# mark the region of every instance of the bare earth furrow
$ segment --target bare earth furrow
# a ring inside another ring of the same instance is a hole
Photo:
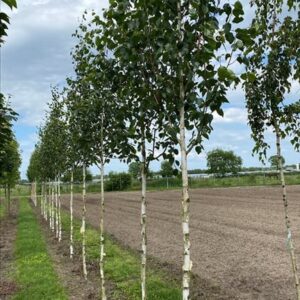
[[[286,236],[283,215],[283,208],[280,193],[280,187],[248,187],[240,188],[191,189],[191,232],[193,272],[202,278],[235,295],[240,299],[270,299],[279,300],[294,299],[294,291],[289,258],[285,244]],[[159,260],[181,268],[182,258],[182,238],[180,218],[181,211],[180,190],[148,192],[148,253]],[[105,226],[107,231],[122,243],[136,250],[140,249],[140,192],[135,192],[106,193],[106,205]],[[299,202],[300,186],[288,186],[290,206],[290,212],[297,256],[299,261],[300,231],[300,207]],[[98,226],[99,202],[99,195],[93,194],[88,196],[87,218],[92,225]],[[75,212],[77,216],[81,216],[81,198],[78,194],[75,198]],[[64,206],[68,207],[68,198],[66,197]]]

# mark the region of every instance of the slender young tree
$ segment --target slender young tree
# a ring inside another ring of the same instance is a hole
[[[38,181],[41,181],[41,172],[39,168],[40,159],[39,154],[39,147],[40,146],[36,145],[34,150],[31,155],[29,165],[27,171],[27,177],[32,186],[31,191],[31,196],[34,201],[35,206],[37,206],[36,186]],[[42,196],[41,199],[41,213],[43,212],[44,200]]]
[[[86,256],[86,219],[86,208],[85,204],[86,200],[85,194],[86,194],[85,178],[86,172],[86,167],[93,162],[93,149],[90,137],[91,129],[88,116],[85,112],[85,109],[89,102],[89,90],[84,81],[81,81],[81,75],[77,74],[77,80],[68,80],[69,88],[68,96],[65,101],[66,109],[66,115],[68,127],[68,131],[71,135],[72,145],[72,153],[76,153],[77,162],[82,166],[83,174],[83,182],[82,201],[83,199],[82,208],[82,224],[81,228],[82,240],[82,252],[83,274],[85,279],[87,279]],[[70,161],[74,162],[73,157]]]
[[[232,7],[227,3],[222,6],[218,1],[209,1],[202,3],[195,1],[141,1],[130,2],[120,0],[110,1],[111,6],[105,14],[105,41],[117,60],[121,75],[125,75],[127,80],[124,89],[128,90],[127,95],[122,89],[122,95],[126,95],[127,104],[133,112],[136,106],[139,116],[137,135],[133,140],[140,141],[137,148],[141,153],[142,159],[142,179],[143,183],[142,204],[142,225],[145,221],[145,203],[144,199],[146,162],[145,157],[145,145],[155,140],[154,135],[149,133],[148,129],[155,129],[162,141],[160,145],[154,149],[169,148],[172,143],[179,146],[181,159],[182,187],[182,227],[184,239],[183,292],[183,299],[189,299],[190,295],[189,287],[192,263],[190,257],[189,220],[189,206],[190,202],[188,190],[187,156],[194,149],[199,153],[202,149],[202,140],[207,138],[212,129],[213,112],[223,115],[222,104],[228,101],[226,97],[226,92],[229,86],[239,81],[230,69],[230,65],[237,61],[242,64],[241,51],[245,42],[249,42],[249,34],[243,31],[233,30],[231,23],[238,23],[242,21],[243,10],[240,1],[235,2]],[[146,299],[145,278],[145,251],[143,251],[142,260],[142,298]],[[165,158],[169,155],[171,163],[176,150],[172,147],[165,153]],[[146,249],[144,241],[144,226],[142,226],[142,234],[143,238],[142,249]],[[187,139],[186,130],[190,132]]]
[[[300,30],[299,15],[300,4],[296,1],[275,1],[251,1],[255,8],[255,17],[252,23],[252,30],[256,31],[258,36],[253,46],[247,48],[246,52],[247,66],[247,72],[243,75],[247,106],[249,123],[252,130],[252,136],[255,142],[254,153],[258,153],[261,160],[265,159],[269,145],[265,140],[265,133],[268,128],[272,128],[275,136],[275,141],[282,188],[282,197],[284,208],[285,224],[286,228],[288,249],[290,256],[297,296],[300,300],[300,289],[297,265],[295,252],[291,230],[291,223],[288,208],[287,192],[283,168],[283,164],[281,144],[281,140],[290,134],[292,143],[299,151],[299,124],[300,116],[299,101],[294,103],[289,97],[290,88],[293,80],[299,81],[300,69],[299,40]],[[283,12],[288,7],[290,13],[286,16]]]
[[[0,181],[5,185],[7,198],[7,211],[10,215],[11,193],[11,188],[13,188],[19,179],[20,176],[19,172],[19,168],[21,164],[21,160],[19,150],[19,146],[15,138],[12,133],[12,139],[4,145],[3,149],[3,153],[0,158]]]
[[[18,176],[15,168],[18,164],[18,161],[16,155],[18,151],[18,146],[15,139],[12,129],[13,121],[17,120],[17,113],[12,110],[9,103],[5,98],[3,94],[0,93],[0,180],[5,187],[5,195],[8,196],[7,204],[9,205],[10,201],[10,188],[11,182],[14,186],[15,178]],[[0,38],[5,31],[5,27],[3,27],[0,36]],[[0,21],[1,23],[1,16]]]
[[[76,94],[73,89],[75,89],[75,83],[71,79],[67,78],[67,87],[64,89],[63,94],[64,99],[63,102],[65,114],[64,118],[65,118],[66,129],[67,133],[66,138],[66,173],[64,174],[63,181],[70,181],[70,204],[69,202],[70,213],[70,258],[73,259],[74,253],[74,241],[73,208],[74,194],[73,190],[74,180],[74,173],[76,170],[77,180],[81,180],[82,176],[82,171],[79,167],[80,163],[80,153],[78,153],[76,145],[78,137],[74,131],[74,124],[70,123],[70,119],[72,122],[72,111],[71,114],[68,110],[69,107],[72,107],[73,103],[73,99],[76,99]]]
[[[162,156],[167,157],[167,150],[175,151],[169,137],[164,136],[161,132],[166,124],[163,119],[159,117],[158,110],[160,108],[153,99],[156,91],[154,73],[153,69],[149,67],[149,58],[143,55],[148,46],[145,38],[144,42],[136,36],[141,29],[146,25],[140,13],[144,8],[138,3],[135,7],[136,10],[131,10],[129,5],[122,5],[121,1],[116,1],[106,13],[105,26],[99,17],[95,17],[94,22],[98,29],[97,34],[96,45],[99,52],[109,49],[113,54],[115,62],[115,72],[117,79],[116,93],[119,104],[118,112],[121,114],[117,118],[123,121],[123,125],[119,125],[119,127],[127,127],[127,130],[120,133],[121,140],[128,142],[123,147],[119,145],[123,157],[125,161],[129,162],[133,160],[139,163],[141,167],[141,248],[141,295],[142,299],[147,299],[146,282],[146,259],[147,255],[146,210],[147,203],[146,198],[147,175],[151,161],[157,160]],[[139,27],[129,25],[141,22]]]
[[[50,210],[50,227],[55,228],[55,234],[58,240],[61,241],[61,199],[59,193],[60,176],[65,171],[66,167],[65,161],[67,145],[66,146],[67,134],[63,111],[63,102],[59,92],[56,88],[52,88],[52,100],[49,104],[49,109],[44,126],[40,129],[40,149],[41,163],[43,167],[43,177],[52,180],[53,184],[51,184],[53,190],[52,192]],[[53,192],[55,196],[53,200]]]
[[[125,127],[123,121],[118,112],[119,108],[118,101],[116,97],[116,83],[115,60],[108,57],[107,53],[103,47],[97,46],[97,42],[102,33],[101,28],[96,30],[88,30],[88,27],[82,24],[76,34],[79,41],[73,56],[76,68],[76,73],[79,74],[81,79],[89,89],[86,104],[83,109],[84,113],[87,117],[89,126],[94,129],[84,133],[92,143],[92,161],[99,167],[100,173],[101,194],[100,205],[100,218],[99,222],[100,234],[100,256],[99,263],[101,282],[101,296],[103,300],[106,299],[104,267],[105,250],[104,245],[104,213],[105,209],[104,180],[104,168],[111,158],[116,157],[120,155],[119,147],[126,143],[125,137]]]

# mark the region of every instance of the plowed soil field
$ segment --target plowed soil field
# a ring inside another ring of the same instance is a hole
[[[237,299],[295,299],[291,266],[286,246],[286,235],[280,187],[250,187],[248,188],[224,188],[194,189],[190,190],[191,202],[191,233],[193,272],[197,277],[224,292],[224,300],[225,294]],[[171,266],[180,271],[182,260],[181,199],[181,192],[173,191],[148,192],[148,254],[164,264]],[[106,208],[105,223],[106,231],[123,244],[135,250],[140,250],[140,193],[136,192],[106,193]],[[288,190],[289,208],[297,257],[300,264],[300,186],[289,186]],[[98,226],[99,210],[99,194],[89,194],[87,202],[87,219],[93,226]],[[75,214],[80,217],[82,201],[80,195],[75,195]],[[68,208],[68,197],[64,195],[64,206]],[[220,291],[218,299],[223,299]]]

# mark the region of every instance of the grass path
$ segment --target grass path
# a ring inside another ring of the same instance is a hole
[[[38,300],[55,299],[59,300],[68,299],[64,290],[60,283],[57,275],[54,270],[51,260],[47,252],[45,240],[42,234],[36,217],[26,198],[21,198],[20,203],[17,228],[17,235],[15,247],[16,280],[20,289],[12,299],[27,299]]]
[[[5,200],[5,199],[0,197],[0,222],[5,216],[6,210],[5,203],[6,205]]]

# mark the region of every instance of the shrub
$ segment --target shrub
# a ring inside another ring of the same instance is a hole
[[[131,185],[131,175],[127,173],[124,172],[120,173],[116,173],[110,172],[112,173],[109,173],[107,181],[105,183],[105,190],[108,191],[119,191],[128,189]]]

